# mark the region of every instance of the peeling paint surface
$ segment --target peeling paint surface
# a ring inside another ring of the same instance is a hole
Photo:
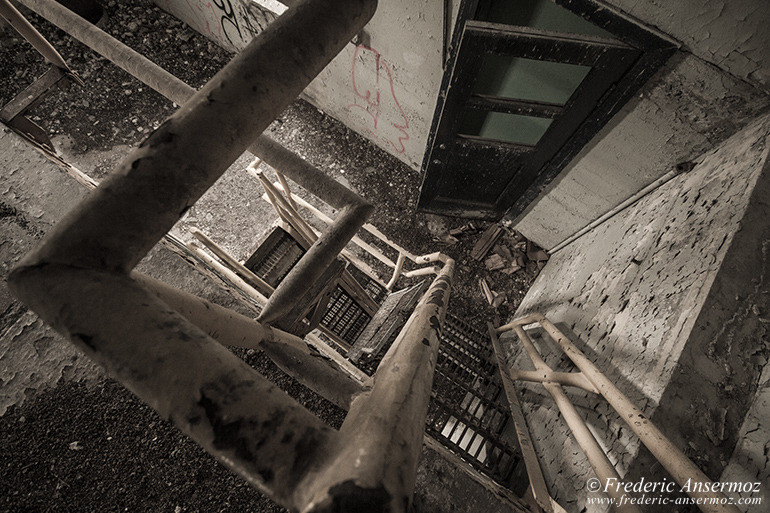
[[[753,403],[739,434],[739,441],[732,458],[721,477],[721,482],[759,482],[760,494],[750,493],[740,493],[741,497],[749,498],[760,497],[763,504],[767,504],[770,499],[770,475],[768,471],[770,447],[770,425],[768,421],[770,417],[770,365],[766,365],[760,380],[759,388]],[[763,505],[759,505],[747,511],[759,513],[763,510]]]
[[[665,2],[658,0],[608,0],[608,3],[680,40],[688,51],[744,80],[770,91],[770,64],[767,59],[770,48],[770,31],[766,30],[770,22],[770,10],[764,0],[680,0],[676,2]]]
[[[46,388],[53,388],[63,381],[85,381],[92,382],[103,377],[100,369],[71,344],[65,340],[32,313],[28,311],[13,326],[0,335],[0,416],[12,405],[20,405],[33,394]]]
[[[539,312],[558,324],[600,369],[676,443],[696,443],[685,450],[710,475],[725,466],[738,432],[730,427],[740,422],[748,405],[703,386],[703,380],[712,381],[714,389],[734,381],[733,359],[745,358],[744,351],[764,351],[751,336],[737,339],[732,349],[719,346],[734,339],[727,334],[715,334],[717,340],[698,338],[712,314],[715,291],[721,288],[721,276],[735,265],[727,257],[734,240],[747,230],[742,224],[751,198],[767,159],[770,118],[765,116],[703,156],[693,170],[674,179],[553,255],[525,298],[516,316]],[[533,431],[534,444],[553,494],[566,508],[579,510],[586,505],[585,480],[594,475],[581,451],[567,431],[552,402],[537,385],[527,384],[522,398],[528,423],[539,428]],[[644,476],[649,463],[635,470],[639,443],[606,403],[585,392],[567,391],[622,475],[637,472]],[[553,342],[538,336],[535,340],[553,370],[568,371],[574,370]],[[511,332],[501,338],[517,368],[532,369],[525,354],[520,354]],[[718,404],[736,409],[727,413],[727,435],[719,434]],[[719,305],[729,318],[738,306],[734,299]],[[736,396],[751,397],[751,386],[747,383]],[[713,348],[705,363],[698,357],[708,350],[708,341]],[[684,425],[700,426],[697,438]],[[750,283],[755,274],[743,274],[741,279]],[[706,446],[709,436],[717,442]]]

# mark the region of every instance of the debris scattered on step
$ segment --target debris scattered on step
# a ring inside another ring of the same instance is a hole
[[[485,265],[488,270],[492,271],[502,269],[506,267],[506,260],[498,254],[495,253],[485,260]]]
[[[478,261],[482,260],[487,254],[497,241],[504,231],[498,224],[493,224],[484,232],[474,247],[471,253],[472,258]]]
[[[491,290],[485,278],[481,277],[483,278],[479,278],[479,285],[483,294],[490,305],[495,309],[500,306],[507,301],[507,296],[503,294]]]
[[[549,257],[547,253],[532,242],[527,241],[526,246],[526,255],[529,260],[537,263],[538,268],[542,268],[545,264]]]
[[[457,228],[455,228],[449,231],[449,235],[455,237],[459,237],[465,234],[470,233],[476,232],[479,228],[472,222],[470,222],[465,225]]]
[[[486,281],[483,277],[478,280],[480,288],[488,303],[491,305],[494,301],[494,297]]]
[[[706,435],[716,447],[726,440],[725,429],[727,409],[726,408],[722,408],[712,414],[712,425],[706,429]]]
[[[447,234],[441,238],[441,241],[445,244],[452,246],[452,245],[456,245],[460,241],[458,239],[450,234]]]
[[[425,216],[426,222],[426,227],[432,236],[435,241],[440,241],[449,234],[446,225],[446,220],[440,216],[429,214]]]
[[[508,246],[504,244],[498,244],[493,247],[493,252],[500,256],[507,261],[512,261],[513,257],[512,253]]]
[[[507,275],[510,275],[522,269],[522,266],[517,263],[513,262],[510,266],[503,269],[500,271]]]

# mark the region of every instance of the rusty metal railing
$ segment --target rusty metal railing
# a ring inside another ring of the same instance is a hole
[[[318,239],[274,292],[260,314],[260,319],[266,322],[276,321],[290,309],[297,294],[307,286],[316,281],[365,222],[373,210],[373,206],[361,197],[267,136],[258,134],[249,141],[251,145],[247,149],[272,166],[281,169],[284,174],[341,212],[335,221]],[[86,21],[53,0],[20,0],[22,4],[62,29],[135,77],[179,105],[183,105],[196,93],[195,89],[100,29]],[[275,52],[272,64],[278,73],[290,78],[285,56]],[[284,104],[268,122],[275,118],[286,105]],[[314,44],[309,38],[305,44]],[[281,66],[276,64],[281,56]]]
[[[531,491],[537,504],[546,512],[561,511],[561,507],[550,497],[530,437],[513,382],[517,380],[541,383],[552,397],[599,480],[604,484],[622,481],[611,461],[563,390],[563,386],[572,386],[602,396],[630,428],[653,455],[704,513],[739,513],[738,508],[730,503],[728,499],[696,465],[654,425],[650,419],[625,396],[575,345],[571,340],[548,319],[540,314],[532,314],[514,320],[506,325],[496,328],[490,324],[489,329],[513,415],[515,426],[530,479]],[[578,372],[554,372],[542,358],[524,327],[538,324],[577,367]],[[515,332],[535,368],[534,372],[514,369],[507,364],[497,336],[511,330]],[[640,513],[641,509],[636,504],[621,500],[623,489],[604,485],[601,489],[615,500],[617,512]],[[701,484],[691,487],[685,486],[689,481]]]
[[[317,369],[330,384],[325,393],[350,410],[339,432],[332,430],[218,343],[275,348],[281,357],[305,354],[302,339],[226,310],[132,272],[133,267],[372,16],[376,0],[304,0],[284,13],[128,156],[118,169],[48,233],[39,247],[25,257],[8,278],[12,292],[116,378],[222,462],[279,503],[295,511],[406,511],[411,497],[438,346],[438,331],[445,316],[454,262],[441,257],[444,264],[368,387],[328,367]],[[320,247],[286,283],[267,318],[279,315],[284,301],[289,304],[300,283],[305,287],[332,253],[332,259],[364,220],[372,207],[293,157],[285,157],[310,176],[279,166],[290,177],[343,210],[345,222],[330,230]],[[23,0],[24,5],[45,10],[57,9],[53,1]],[[267,142],[261,156],[267,161],[281,150]]]

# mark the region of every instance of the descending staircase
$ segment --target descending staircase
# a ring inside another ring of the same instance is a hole
[[[448,313],[443,328],[433,386],[432,399],[427,418],[427,432],[472,466],[504,486],[512,487],[512,478],[519,469],[520,453],[514,440],[508,441],[504,435],[510,421],[510,412],[507,407],[498,368],[493,359],[494,355],[487,335]],[[520,494],[523,490],[514,489]]]
[[[511,429],[510,415],[489,335],[448,313],[440,335],[440,344],[426,426],[427,433],[465,463],[502,486],[522,495],[527,484],[515,436],[506,437],[506,428]],[[346,357],[367,374],[373,375],[380,361],[398,335],[428,286],[429,279],[391,293],[354,265],[348,265],[347,270],[380,307],[371,317],[347,291],[342,282],[328,300],[319,327],[341,347],[348,346]],[[304,250],[289,231],[276,228],[245,263],[246,267],[273,286],[277,285],[304,254]]]

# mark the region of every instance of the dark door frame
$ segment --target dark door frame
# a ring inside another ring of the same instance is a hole
[[[423,182],[418,210],[464,217],[495,219],[517,216],[530,204],[591,139],[652,76],[678,48],[678,44],[666,36],[642,25],[616,10],[596,0],[554,0],[557,4],[584,18],[616,37],[617,41],[483,22],[477,20],[492,0],[462,0],[449,51],[449,60],[443,79],[422,168]],[[511,55],[524,55],[523,42],[539,41],[542,49],[555,44],[551,49],[562,52],[565,47],[576,53],[572,58],[560,53],[560,60],[569,58],[577,63],[583,58],[602,67],[601,73],[621,70],[619,76],[610,77],[610,84],[596,97],[596,83],[588,80],[601,74],[592,70],[572,98],[577,99],[588,90],[594,95],[582,102],[570,100],[564,109],[577,109],[570,114],[569,123],[554,124],[536,147],[491,141],[457,134],[460,115],[464,108],[480,109],[555,118],[564,114],[559,106],[534,105],[481,95],[472,95],[471,90],[480,66],[479,60],[472,57],[480,51],[499,52]],[[465,179],[498,179],[499,195],[484,201],[468,197],[472,189],[464,186],[460,173],[469,173]],[[482,162],[511,163],[510,175],[503,178],[486,175]],[[441,185],[449,180],[456,180],[457,188],[465,197],[440,197]],[[472,163],[477,167],[451,166],[452,159]],[[607,52],[613,53],[612,59],[591,59]],[[515,168],[515,163],[525,161],[526,169]],[[621,51],[621,47],[632,48],[633,52]],[[617,59],[629,61],[618,64]],[[529,154],[526,160],[519,156]]]

